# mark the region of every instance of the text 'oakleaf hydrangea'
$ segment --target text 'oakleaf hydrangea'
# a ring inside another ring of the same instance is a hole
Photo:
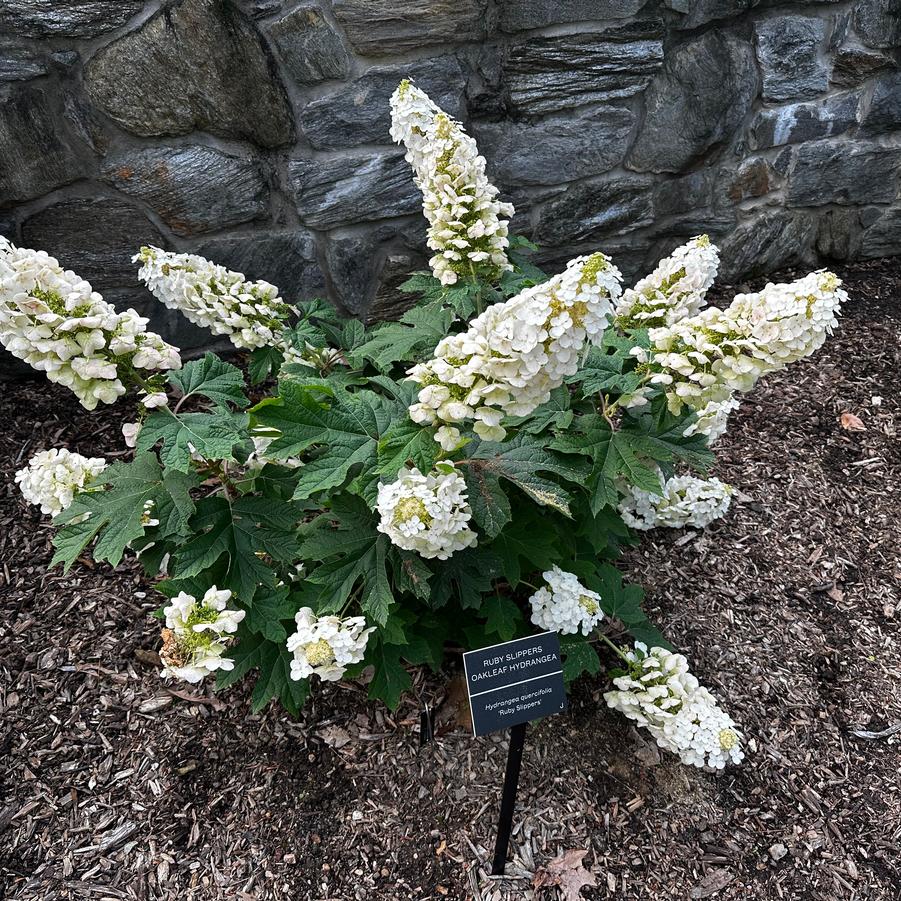
[[[32,457],[27,466],[16,473],[15,478],[25,499],[29,502],[40,507],[44,514],[55,516],[70,506],[76,492],[86,489],[106,468],[106,461],[102,458],[89,458],[63,448],[42,451]]]
[[[580,355],[586,342],[599,343],[612,314],[612,301],[619,296],[621,276],[618,269],[601,253],[571,260],[564,272],[542,284],[527,289],[506,302],[494,304],[472,321],[466,332],[441,339],[432,359],[409,370],[409,378],[423,386],[418,395],[418,402],[410,407],[410,417],[417,423],[452,425],[474,419],[474,431],[485,440],[502,441],[507,432],[501,424],[504,416],[526,416],[550,398],[550,392],[578,370]],[[451,450],[456,433],[443,430],[437,439]]]
[[[228,671],[234,668],[234,660],[224,656],[230,636],[237,632],[238,624],[246,617],[246,611],[226,608],[232,593],[228,590],[219,590],[213,585],[199,602],[191,595],[181,591],[164,610],[166,627],[162,632],[163,646],[160,652],[164,676],[178,678],[191,683],[198,683],[207,675],[218,670]]]
[[[400,470],[396,481],[378,487],[377,511],[381,517],[377,529],[388,536],[393,544],[405,550],[415,551],[425,558],[447,559],[454,553],[476,544],[478,535],[469,528],[472,512],[467,500],[466,482],[451,464],[439,463],[429,475],[424,475],[416,468]]]
[[[529,600],[532,608],[531,621],[540,628],[565,634],[575,634],[581,630],[582,634],[587,636],[603,618],[600,602],[600,595],[582,585],[574,574],[562,570],[557,565],[542,574],[547,584],[536,591]]]
[[[642,642],[636,642],[633,650],[626,652],[625,657],[629,668],[628,672],[612,679],[617,690],[604,693],[607,704],[648,730],[662,749],[678,755],[684,764],[723,770],[728,763],[739,763],[745,758],[741,746],[742,737],[732,719],[720,708],[712,695],[689,671],[687,658],[657,646],[649,650]]]
[[[361,616],[345,618],[333,615],[317,617],[311,608],[305,607],[299,610],[295,617],[298,630],[287,639],[287,649],[294,655],[290,667],[290,675],[293,680],[303,680],[315,674],[325,681],[337,681],[342,677],[348,666],[362,661],[370,633],[375,632],[375,627],[367,627],[365,618]]]
[[[413,168],[415,182],[423,195],[423,212],[429,223],[428,247],[436,252],[429,262],[434,275],[444,285],[454,285],[460,277],[479,278],[494,281],[502,271],[512,268],[507,258],[508,232],[506,220],[514,213],[512,205],[497,200],[498,190],[488,181],[485,171],[485,159],[479,155],[476,143],[460,125],[435,105],[424,92],[405,79],[391,97],[391,138],[406,147],[406,158]]]
[[[706,235],[701,235],[676,249],[670,256],[661,261],[651,274],[643,278],[632,288],[625,290],[616,310],[617,324],[622,329],[632,329],[668,326],[686,317],[697,314],[705,304],[705,295],[714,282],[719,264],[719,252]]]
[[[687,527],[703,528],[725,515],[730,506],[734,489],[716,478],[704,479],[692,476],[682,475],[663,480],[661,475],[661,491],[656,495],[632,485],[624,486],[625,495],[620,499],[619,508],[623,521],[634,529],[647,530],[658,527],[681,528]]]
[[[179,352],[155,333],[146,330],[147,320],[131,309],[119,314],[88,282],[60,266],[57,260],[44,252],[16,247],[0,236],[0,343],[14,355],[45,374],[50,381],[64,385],[74,392],[85,409],[93,410],[100,403],[114,403],[124,392],[132,374],[144,371],[144,378],[156,371],[181,368]]]

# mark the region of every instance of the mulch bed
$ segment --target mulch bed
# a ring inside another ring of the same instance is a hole
[[[132,563],[48,571],[51,526],[20,498],[11,476],[36,451],[56,444],[99,455],[122,444],[118,432],[126,405],[87,415],[67,392],[39,381],[4,384],[0,393],[0,720],[0,898],[49,901],[68,899],[291,899],[295,901],[555,898],[556,888],[532,889],[534,874],[567,849],[583,849],[598,886],[583,889],[583,899],[795,899],[883,901],[901,898],[901,733],[861,739],[901,722],[901,441],[901,261],[858,264],[842,272],[852,297],[839,332],[813,360],[763,382],[744,402],[719,448],[716,472],[742,492],[730,515],[704,532],[653,532],[622,563],[647,588],[651,613],[744,728],[749,748],[744,766],[716,776],[680,766],[603,705],[600,679],[578,684],[568,714],[538,723],[528,733],[511,863],[503,881],[487,877],[506,748],[504,736],[473,739],[454,723],[453,689],[439,740],[418,749],[418,704],[443,700],[448,681],[416,673],[416,693],[394,714],[366,700],[363,685],[324,686],[297,722],[275,708],[252,716],[246,684],[215,697],[209,690],[160,683],[155,662],[159,634],[148,614],[159,602]],[[842,412],[858,415],[867,431],[842,429]]]

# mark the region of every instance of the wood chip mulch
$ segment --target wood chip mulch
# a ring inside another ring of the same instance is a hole
[[[132,563],[49,571],[51,526],[19,497],[11,476],[35,451],[59,444],[97,456],[117,446],[125,405],[88,415],[61,389],[33,381],[2,384],[0,454],[0,900],[97,899],[372,901],[554,899],[545,868],[566,851],[581,850],[597,885],[582,888],[583,899],[750,899],[896,901],[901,897],[901,733],[901,589],[901,260],[857,264],[841,273],[852,296],[838,333],[813,360],[765,381],[744,401],[719,449],[716,473],[741,491],[730,515],[704,532],[653,532],[622,564],[648,591],[650,612],[745,730],[749,756],[741,767],[716,776],[681,766],[603,705],[600,679],[578,684],[568,713],[529,728],[508,877],[488,877],[506,748],[504,736],[473,739],[454,723],[453,703],[444,703],[438,740],[418,749],[419,703],[455,696],[446,679],[415,675],[416,693],[394,715],[365,699],[365,686],[342,683],[319,691],[298,722],[274,709],[252,716],[246,684],[215,697],[208,689],[162,684],[157,675],[158,632],[148,614],[159,602]],[[866,430],[843,428],[842,413],[854,414]]]

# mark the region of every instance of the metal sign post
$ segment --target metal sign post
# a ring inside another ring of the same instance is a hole
[[[514,812],[527,723],[520,723],[510,729],[510,738],[500,810],[498,829],[491,873],[493,875],[504,875]]]

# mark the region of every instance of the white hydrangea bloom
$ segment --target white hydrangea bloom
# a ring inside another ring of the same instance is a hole
[[[670,256],[661,261],[652,273],[639,281],[634,288],[625,290],[616,310],[617,324],[624,329],[647,328],[669,326],[681,319],[697,314],[705,304],[705,294],[713,283],[719,266],[719,252],[706,235],[701,235],[676,249]]]
[[[685,438],[696,434],[706,435],[710,446],[727,431],[729,415],[740,406],[740,402],[730,394],[724,401],[710,401],[697,411],[696,421],[691,423],[683,432]]]
[[[704,479],[688,475],[672,477],[664,481],[661,474],[661,490],[659,496],[631,485],[621,484],[623,495],[620,500],[619,509],[624,522],[633,528],[640,530],[647,530],[659,527],[678,528],[692,527],[704,528],[714,521],[724,516],[730,507],[734,488],[714,477]]]
[[[477,534],[469,528],[472,512],[467,500],[466,485],[462,476],[449,464],[437,464],[435,470],[424,476],[417,468],[400,470],[396,481],[378,487],[377,508],[380,518],[377,528],[389,537],[393,544],[403,549],[415,551],[425,558],[447,559],[455,552],[476,545]]]
[[[273,441],[278,437],[274,433],[264,435],[251,435],[254,446],[254,450],[248,458],[245,465],[248,470],[256,472],[262,469],[267,463],[271,463],[290,468],[300,468],[304,462],[299,458],[294,457],[283,459],[277,459],[269,457],[266,452]]]
[[[104,458],[89,458],[63,448],[43,451],[33,456],[26,467],[16,473],[14,478],[27,502],[40,506],[44,514],[55,516],[70,506],[76,492],[83,490],[103,472],[107,464]]]
[[[123,381],[129,369],[146,371],[145,376],[158,370],[176,369],[182,366],[178,350],[146,328],[148,320],[130,309],[120,313],[85,281],[72,272],[61,267],[56,259],[43,252],[16,247],[0,236],[0,343],[15,356],[47,375],[48,380],[72,389],[85,409],[94,410],[99,402],[112,403],[127,391]]]
[[[293,680],[305,679],[315,674],[325,681],[337,681],[343,676],[348,666],[359,662],[363,659],[369,636],[376,628],[367,626],[363,616],[343,618],[334,615],[317,617],[311,608],[305,606],[294,616],[298,630],[287,639],[287,648],[294,658],[291,663],[290,675]]]
[[[243,349],[252,349],[265,346],[282,346],[280,335],[292,312],[292,308],[281,298],[276,287],[264,281],[249,282],[242,273],[232,271],[197,255],[168,252],[152,246],[143,248],[132,260],[143,263],[137,275],[167,308],[178,310],[194,324],[210,329],[214,335],[226,335],[234,346]]]
[[[392,118],[390,133],[394,141],[405,145],[407,160],[413,168],[415,182],[423,195],[423,212],[429,223],[428,245],[435,253],[430,262],[433,273],[444,285],[453,285],[461,277],[477,276],[493,282],[503,271],[512,268],[507,258],[508,236],[507,221],[515,212],[511,204],[497,201],[498,189],[488,181],[485,171],[486,161],[479,153],[475,142],[460,125],[435,105],[425,93],[405,79],[395,91],[390,101]]]
[[[133,449],[136,445],[138,436],[142,428],[142,424],[139,420],[134,422],[128,422],[123,424],[121,429],[126,446]]]
[[[575,575],[554,566],[552,570],[542,573],[547,586],[542,586],[530,599],[532,610],[531,621],[540,628],[565,634],[574,634],[580,631],[587,636],[603,618],[600,602],[600,595],[582,585]]]
[[[550,392],[578,370],[579,357],[587,341],[598,344],[612,315],[612,300],[619,296],[621,274],[602,253],[571,260],[565,271],[539,286],[529,288],[510,300],[492,306],[472,321],[466,332],[441,339],[431,360],[411,368],[407,377],[423,386],[418,395],[418,402],[410,407],[410,417],[421,424],[454,424],[473,419],[475,432],[485,440],[502,440],[506,433],[501,423],[505,415],[526,416],[550,398]]]
[[[219,590],[214,586],[207,591],[199,602],[195,597],[184,592],[179,593],[164,610],[166,626],[162,633],[163,643],[160,656],[164,666],[162,675],[168,678],[173,677],[192,683],[198,683],[207,675],[218,670],[230,670],[234,668],[234,660],[224,656],[230,636],[236,632],[239,624],[246,616],[246,611],[230,609],[226,606],[231,597],[231,591]]]
[[[685,657],[658,647],[649,650],[645,644],[636,641],[634,649],[626,653],[629,672],[612,680],[617,689],[604,694],[607,704],[648,730],[662,749],[678,755],[684,764],[721,770],[729,763],[740,763],[745,756],[741,748],[742,736],[734,722],[718,705],[711,693],[691,674]]]

